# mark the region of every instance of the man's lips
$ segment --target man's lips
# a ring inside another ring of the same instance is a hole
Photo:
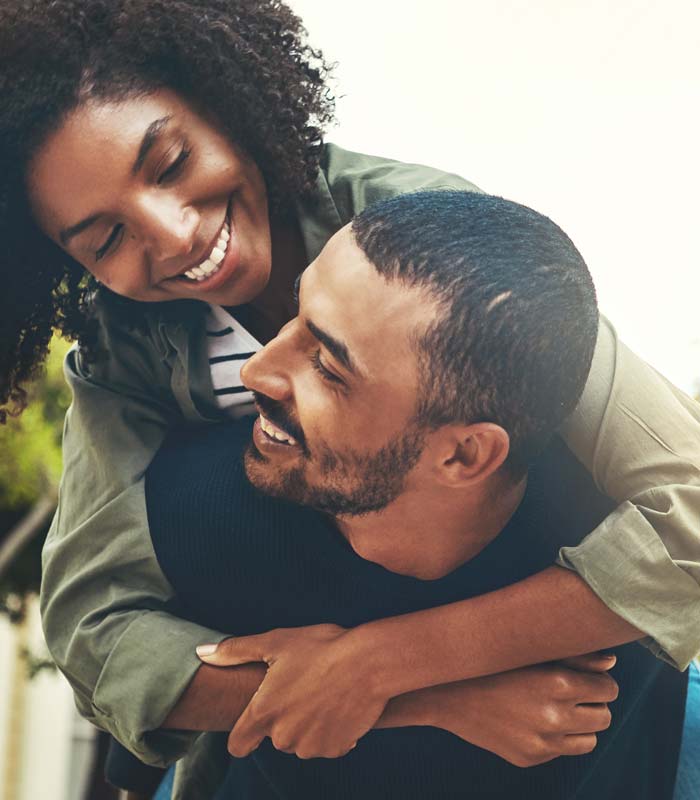
[[[278,439],[263,430],[263,424],[268,426],[267,422],[262,422],[263,418],[259,416],[254,423],[252,434],[253,443],[256,449],[262,454],[279,456],[297,454],[300,452],[301,448],[298,443],[290,444],[289,441],[283,441]]]
[[[275,439],[275,431],[281,434],[280,439],[292,439],[296,445],[304,446],[305,438],[300,426],[290,418],[283,405],[261,393],[253,391],[254,400],[258,413],[266,421],[270,436]]]
[[[277,442],[291,446],[297,445],[297,440],[269,420],[260,413],[259,419],[260,427],[265,434],[271,439]]]

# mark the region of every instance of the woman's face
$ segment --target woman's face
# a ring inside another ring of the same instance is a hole
[[[119,102],[88,101],[70,114],[60,128],[51,135],[33,159],[27,177],[30,205],[42,231],[116,294],[140,301],[156,302],[187,298],[231,306],[252,300],[268,283],[271,265],[270,231],[265,184],[258,167],[217,128],[174,92],[161,90],[148,95]]]

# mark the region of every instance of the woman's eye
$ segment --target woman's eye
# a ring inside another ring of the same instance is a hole
[[[324,380],[337,384],[344,385],[344,382],[336,375],[328,370],[324,365],[320,357],[320,349],[314,352],[311,357],[311,362],[314,369],[321,375]]]
[[[117,224],[112,230],[107,240],[95,253],[95,260],[96,262],[100,260],[112,249],[114,245],[118,246],[123,234],[123,224]]]
[[[188,149],[184,144],[175,160],[167,169],[158,176],[157,181],[158,186],[174,178],[180,173],[184,165],[191,153],[191,149]]]

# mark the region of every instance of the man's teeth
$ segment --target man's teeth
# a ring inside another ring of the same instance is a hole
[[[260,422],[262,430],[269,436],[279,441],[292,445],[296,445],[296,440],[277,427],[263,416],[260,414]]]
[[[202,281],[219,271],[221,263],[225,257],[230,238],[230,233],[228,221],[225,221],[220,233],[217,241],[207,259],[198,266],[187,271],[183,274],[191,280]]]

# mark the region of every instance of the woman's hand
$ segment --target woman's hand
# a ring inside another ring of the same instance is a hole
[[[564,755],[580,755],[592,751],[597,743],[596,733],[609,728],[611,717],[607,704],[617,698],[618,686],[607,672],[615,663],[614,657],[592,654],[556,663],[528,667],[496,675],[424,689],[419,692],[429,724],[447,730],[471,743],[490,751],[519,767],[534,766]]]
[[[249,755],[267,735],[277,749],[304,758],[320,757],[335,758],[343,755],[353,748],[359,738],[375,725],[388,700],[373,680],[371,666],[355,647],[352,632],[331,623],[301,628],[277,629],[263,634],[225,640],[208,656],[198,647],[199,658],[211,665],[224,667],[252,662],[264,662],[269,665],[266,676],[229,736],[229,753],[238,757]]]

